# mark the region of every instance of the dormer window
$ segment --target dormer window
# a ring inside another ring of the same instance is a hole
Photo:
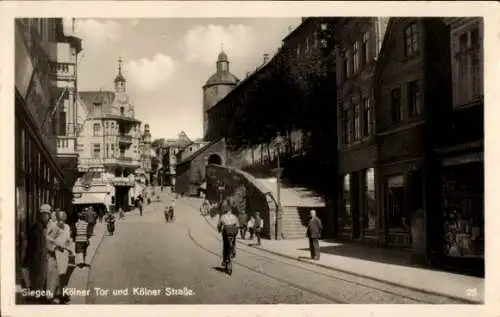
[[[124,112],[124,107],[122,107],[124,106],[120,107],[120,114],[122,115],[126,114]]]

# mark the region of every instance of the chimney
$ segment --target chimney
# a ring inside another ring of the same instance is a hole
[[[268,53],[264,53],[266,54],[263,54],[263,64],[266,64],[268,62],[269,58],[269,54]]]

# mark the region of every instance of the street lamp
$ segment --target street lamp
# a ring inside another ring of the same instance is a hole
[[[281,207],[280,190],[281,169],[280,158],[280,151],[282,142],[282,138],[279,132],[278,132],[275,140],[275,144],[277,145],[277,196],[277,201],[276,224],[276,240],[280,240],[281,239],[282,227],[282,211]]]

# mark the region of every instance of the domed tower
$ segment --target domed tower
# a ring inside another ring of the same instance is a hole
[[[125,92],[126,90],[126,80],[123,75],[122,72],[122,61],[121,57],[118,61],[119,65],[118,64],[119,70],[118,68],[118,73],[114,81],[115,85],[115,92]]]
[[[151,137],[150,128],[149,124],[145,124],[143,138],[143,143],[146,145],[151,144]]]
[[[236,76],[231,73],[229,69],[229,62],[227,54],[223,51],[221,51],[216,62],[216,73],[209,78],[203,87],[203,108],[204,118],[203,129],[205,138],[208,130],[208,116],[207,111],[215,105],[222,99],[238,84],[239,80]]]
[[[135,110],[133,105],[130,101],[128,94],[126,90],[126,80],[122,72],[122,64],[123,60],[119,57],[118,64],[118,73],[114,80],[114,90],[115,99],[113,107],[114,107],[113,112],[120,115],[130,117],[135,117]]]

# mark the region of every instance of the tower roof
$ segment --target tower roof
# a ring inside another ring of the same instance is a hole
[[[218,62],[229,62],[228,59],[228,57],[226,53],[223,50],[219,53],[218,58]]]
[[[205,84],[205,86],[215,85],[219,84],[236,85],[239,81],[239,80],[236,76],[231,73],[227,71],[222,71],[224,72],[218,72],[214,74],[209,78]]]
[[[118,75],[116,77],[114,81],[115,83],[120,82],[126,82],[126,80],[123,75],[122,72],[122,61],[121,57],[118,61],[119,65],[118,71]]]
[[[204,86],[209,86],[222,84],[229,85],[235,85],[240,81],[237,77],[230,72],[228,68],[225,70],[219,69],[218,65],[218,71],[209,78],[206,82]],[[230,63],[227,55],[222,49],[218,56],[217,63],[219,66],[219,63]]]

